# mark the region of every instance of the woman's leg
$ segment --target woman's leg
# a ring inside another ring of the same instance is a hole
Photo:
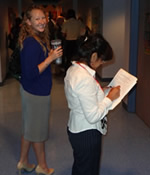
[[[18,162],[25,164],[25,165],[30,166],[30,165],[28,161],[28,157],[29,151],[31,144],[31,142],[23,138],[25,137],[23,135],[21,138],[21,146],[20,161]]]
[[[54,171],[54,169],[52,168],[48,168],[46,161],[45,148],[45,142],[34,142],[33,144],[33,148],[35,152],[38,163],[38,165],[35,170],[37,174],[52,175]]]
[[[32,143],[33,147],[33,148],[35,152],[38,164],[40,167],[46,170],[48,170],[48,167],[46,162],[45,147],[45,142],[34,142]]]

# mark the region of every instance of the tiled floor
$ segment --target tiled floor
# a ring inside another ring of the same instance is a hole
[[[109,113],[108,130],[108,134],[103,137],[103,151],[101,163],[101,175],[150,175],[150,130],[135,114],[129,113],[120,105],[114,110]],[[4,84],[0,89],[0,175],[14,175],[18,173],[16,170],[16,165],[19,158],[20,144],[21,116],[21,110],[19,88],[19,83],[15,80],[10,78],[6,80]],[[53,82],[53,88],[51,98],[51,105],[50,128],[50,138],[46,143],[47,161],[50,167],[55,168],[55,175],[71,175],[71,167],[73,159],[72,156],[72,152],[67,136],[66,132],[66,128],[68,116],[68,110],[67,105],[64,94],[63,83],[63,77],[54,77]],[[31,162],[36,163],[35,157],[33,152],[31,148],[30,157]],[[31,175],[35,175],[34,171]]]

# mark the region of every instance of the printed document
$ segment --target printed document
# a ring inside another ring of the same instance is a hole
[[[109,83],[108,87],[115,87],[116,86],[120,85],[120,97],[118,99],[114,100],[111,107],[110,106],[110,110],[114,109],[121,101],[133,87],[137,82],[137,77],[134,76],[129,73],[123,69],[121,68],[114,77],[112,81]],[[109,91],[111,89],[109,88],[109,90],[107,90],[105,91],[105,95],[107,95]]]

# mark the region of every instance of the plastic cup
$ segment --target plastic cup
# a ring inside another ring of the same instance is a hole
[[[59,39],[54,39],[56,40],[52,40],[51,43],[52,49],[55,49],[59,47],[60,45],[61,47],[62,41]],[[62,64],[62,57],[60,57],[56,59],[55,62],[57,64]]]

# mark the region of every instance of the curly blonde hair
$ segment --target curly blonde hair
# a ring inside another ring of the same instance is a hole
[[[32,37],[37,40],[42,47],[45,54],[46,52],[46,48],[44,44],[46,44],[48,50],[50,50],[50,46],[49,31],[47,23],[44,31],[45,32],[40,33],[40,32],[35,34],[35,33],[32,28],[32,27],[27,24],[27,20],[29,19],[30,21],[31,17],[31,12],[33,9],[37,9],[42,10],[45,15],[46,15],[44,10],[41,6],[33,5],[29,7],[25,13],[24,16],[21,26],[21,29],[19,35],[18,43],[21,49],[23,48],[23,42],[26,38],[30,36],[31,37]]]

